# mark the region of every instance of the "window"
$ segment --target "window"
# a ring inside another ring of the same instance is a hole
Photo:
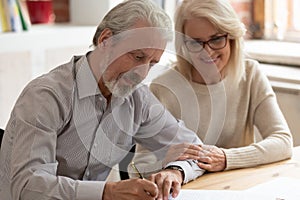
[[[264,38],[268,39],[272,39],[290,41],[300,41],[300,0],[264,0]],[[256,0],[261,1],[263,0]]]
[[[288,0],[289,4],[288,7],[291,13],[289,18],[288,16],[288,29],[286,33],[286,38],[288,38],[300,41],[300,0]]]

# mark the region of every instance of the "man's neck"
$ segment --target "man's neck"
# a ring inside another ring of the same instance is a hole
[[[102,77],[101,77],[98,82],[98,86],[103,96],[106,98],[107,102],[110,102],[112,94],[111,93],[105,85]]]

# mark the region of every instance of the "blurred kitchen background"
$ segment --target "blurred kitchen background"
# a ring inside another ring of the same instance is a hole
[[[26,84],[34,78],[71,59],[72,55],[84,54],[89,50],[96,27],[107,11],[123,0],[13,0],[0,0],[0,99],[0,127],[5,128],[11,110],[18,96]],[[230,0],[230,1],[247,28],[246,43],[246,49],[249,57],[256,59],[261,63],[261,67],[268,77],[277,95],[278,101],[291,129],[294,136],[294,145],[300,145],[300,17],[300,0]],[[160,64],[153,68],[146,81],[149,81],[163,71],[169,62],[175,59],[175,55],[165,52]],[[172,18],[176,7],[180,0],[153,0],[160,4]],[[13,14],[16,19],[15,24],[9,24],[5,17]],[[15,1],[14,5],[9,4]]]

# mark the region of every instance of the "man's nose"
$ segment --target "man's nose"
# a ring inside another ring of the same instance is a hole
[[[150,68],[150,64],[144,64],[142,65],[137,67],[134,71],[136,73],[141,77],[144,79],[145,79],[149,72]]]

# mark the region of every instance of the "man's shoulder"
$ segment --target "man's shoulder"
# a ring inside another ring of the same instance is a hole
[[[74,80],[73,67],[71,63],[71,62],[60,65],[47,73],[40,76],[30,81],[24,89],[24,93],[25,92],[29,90],[33,90],[37,92],[40,91],[44,91],[46,90],[61,94],[65,93],[69,93],[67,92],[72,90],[74,84]]]

